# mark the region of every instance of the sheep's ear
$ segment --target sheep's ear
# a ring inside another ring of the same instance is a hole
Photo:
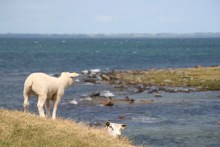
[[[79,74],[74,72],[70,74],[72,78],[73,76],[73,78],[79,76]]]
[[[121,129],[123,129],[128,125],[123,124],[121,125]]]
[[[106,126],[110,126],[110,122],[108,120],[106,123]]]

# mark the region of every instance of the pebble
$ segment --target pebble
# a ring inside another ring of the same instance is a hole
[[[105,97],[111,97],[115,96],[112,92],[108,91],[101,91],[100,94],[100,96]]]

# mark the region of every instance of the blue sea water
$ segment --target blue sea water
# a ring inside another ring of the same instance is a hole
[[[135,69],[150,69],[188,67],[192,67],[197,65],[206,66],[211,66],[220,65],[220,38],[182,38],[170,39],[166,38],[162,39],[112,39],[67,38],[0,38],[0,108],[23,110],[23,98],[22,93],[24,80],[31,72],[44,72],[50,74],[59,73],[65,71],[74,71],[79,72],[86,69],[91,69],[98,68],[104,71],[110,71],[116,69],[122,70]],[[117,97],[125,97],[127,93],[123,94],[110,85],[97,84],[93,85],[76,84],[65,92],[65,94],[59,106],[58,111],[59,116],[85,122],[92,123],[98,122],[102,123],[108,120],[129,124],[123,135],[128,137],[137,145],[168,146],[220,146],[220,129],[218,123],[220,120],[220,91],[210,92],[180,93],[175,94],[165,93],[161,93],[162,97],[155,100],[155,103],[148,105],[136,104],[138,105],[116,105],[112,107],[105,107],[97,105],[73,105],[68,103],[71,99],[79,100],[81,94],[88,94],[96,91],[109,90],[115,93]],[[142,93],[138,95],[134,94],[128,96],[135,98],[155,99],[152,94]],[[36,103],[37,99],[31,98],[30,111],[37,113]],[[123,121],[117,118],[122,115],[126,118]]]
[[[191,67],[197,65],[209,66],[212,65],[219,65],[220,61],[220,38],[192,39],[70,39],[34,38],[28,39],[14,38],[12,39],[8,38],[6,39],[0,38],[0,67],[1,71],[10,72],[28,72],[39,71],[48,72],[73,71],[78,71],[91,68],[110,69],[143,69],[156,68],[179,67]]]

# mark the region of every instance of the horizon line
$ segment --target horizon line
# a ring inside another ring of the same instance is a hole
[[[219,34],[220,32],[194,32],[180,33],[170,32],[166,32],[150,33],[14,33],[8,32],[10,33],[0,33],[2,35],[16,34],[19,35],[30,35],[28,34],[33,35],[100,35],[98,34],[105,35],[127,35],[125,34],[131,35],[136,34],[145,35],[149,35],[164,34],[181,34],[179,35],[186,34]]]

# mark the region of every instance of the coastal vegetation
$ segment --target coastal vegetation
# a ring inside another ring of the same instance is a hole
[[[105,147],[118,146],[132,146],[131,142],[127,139],[123,138],[119,139],[112,138],[107,132],[106,128],[99,128],[89,127],[84,124],[74,122],[70,120],[66,120],[62,119],[53,120],[48,118],[42,118],[38,116],[33,114],[16,111],[11,111],[3,109],[0,109],[0,147],[9,146],[23,146],[21,147],[29,146],[51,146],[55,147],[61,146],[65,147],[76,146],[78,147],[83,146]]]
[[[193,68],[183,68],[171,69],[173,68],[167,69],[154,69],[148,70],[116,71],[111,74],[112,83],[116,83],[118,81],[123,84],[126,85],[143,84],[147,86],[169,86],[190,87],[195,87],[199,89],[200,90],[220,90],[220,66],[211,67],[207,67],[197,66]]]

